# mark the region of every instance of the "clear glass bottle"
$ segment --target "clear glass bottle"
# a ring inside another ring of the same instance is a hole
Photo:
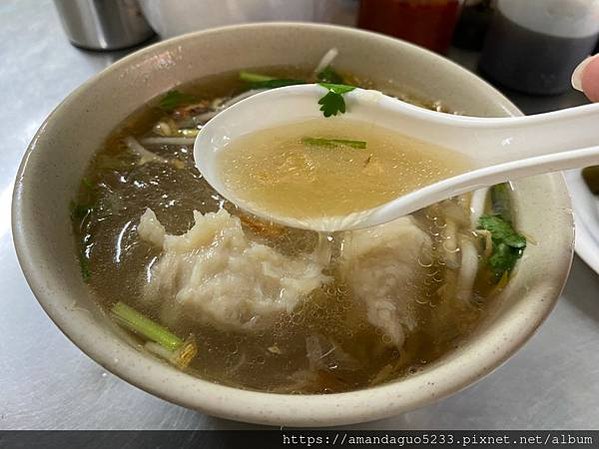
[[[489,79],[509,88],[533,94],[559,94],[569,89],[571,74],[577,64],[592,52],[599,34],[599,0],[498,0],[497,10],[487,36],[480,61],[480,69]]]

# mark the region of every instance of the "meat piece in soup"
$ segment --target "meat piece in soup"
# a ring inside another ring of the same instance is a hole
[[[510,275],[527,241],[515,231],[510,212],[509,189],[504,186],[486,191],[449,200],[388,224],[353,232],[322,234],[280,226],[244,213],[221,197],[196,170],[191,154],[194,137],[204,123],[224,108],[262,89],[291,83],[316,80],[313,69],[281,68],[268,70],[268,76],[246,72],[220,75],[183,88],[185,93],[171,91],[154,104],[146,106],[111,134],[88,168],[71,211],[83,275],[99,304],[138,339],[140,347],[202,379],[242,388],[281,393],[333,393],[369,387],[410,375],[456,348],[480,322],[485,309],[508,280]],[[318,81],[343,82],[368,88],[377,87],[353,77],[342,77],[329,67],[318,75]],[[353,176],[358,178],[363,170],[378,169],[376,158],[365,158]],[[442,109],[437,103],[418,101],[395,92],[386,92],[432,109]],[[364,150],[341,148],[350,157]],[[348,137],[364,141],[358,128]],[[335,151],[335,145],[310,151]]]
[[[382,330],[391,343],[401,348],[408,333],[416,327],[416,300],[425,294],[424,283],[426,276],[426,270],[422,265],[421,260],[431,260],[432,239],[417,226],[413,218],[409,216],[372,228],[345,233],[342,243],[342,249],[339,267],[341,276],[346,280],[356,298],[366,304],[368,321],[374,326]]]
[[[141,218],[138,230],[140,238],[158,246],[162,252],[160,259],[151,267],[149,280],[144,291],[144,300],[165,311],[164,316],[169,326],[176,326],[178,316],[185,316],[194,321],[208,323],[221,329],[244,330],[266,329],[280,314],[293,312],[300,300],[332,279],[323,275],[324,262],[328,262],[326,254],[309,254],[294,258],[286,256],[268,246],[248,240],[242,228],[240,219],[230,215],[224,208],[215,213],[194,212],[195,223],[189,231],[179,236],[169,235],[149,208]]]

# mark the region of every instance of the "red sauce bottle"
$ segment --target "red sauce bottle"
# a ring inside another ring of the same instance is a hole
[[[359,27],[400,38],[430,49],[439,53],[444,53],[448,50],[458,16],[460,0],[361,0],[358,22]]]

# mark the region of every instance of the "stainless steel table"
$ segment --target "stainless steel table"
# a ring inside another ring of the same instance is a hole
[[[63,34],[50,0],[1,0],[0,5],[0,200],[0,375],[0,429],[222,429],[255,427],[209,417],[165,402],[135,388],[105,371],[76,348],[48,319],[29,290],[18,266],[11,238],[10,209],[14,177],[20,160],[31,138],[49,112],[71,91],[85,80],[120,57],[123,53],[98,53],[82,51],[71,46]],[[417,429],[599,429],[599,277],[576,258],[570,279],[557,308],[535,337],[510,361],[475,386],[439,403],[394,418],[362,425],[354,428]],[[528,114],[583,103],[583,96],[573,93],[557,98],[538,98],[509,94]],[[475,54],[453,50],[451,57],[472,68]]]

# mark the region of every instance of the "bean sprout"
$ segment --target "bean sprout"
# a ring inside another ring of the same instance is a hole
[[[461,251],[461,266],[459,272],[457,281],[456,296],[459,300],[465,301],[471,298],[478,268],[478,253],[475,245],[471,238],[461,235],[459,237],[459,244]]]
[[[150,137],[141,140],[141,144],[150,146],[155,145],[193,145],[196,139],[192,137]]]
[[[140,157],[138,164],[143,165],[146,163],[154,162],[163,163],[167,163],[168,161],[160,156],[154,153],[149,151],[138,142],[134,137],[128,136],[123,140],[129,149],[135,153]]]
[[[479,219],[484,212],[487,196],[490,188],[485,188],[483,189],[477,190],[472,194],[470,207],[471,213],[471,224],[472,228],[477,229]]]
[[[327,67],[332,64],[333,60],[338,56],[339,52],[337,48],[331,48],[331,49],[327,51],[323,57],[321,59],[319,63],[316,67],[314,71],[315,74],[317,74],[323,70]]]

